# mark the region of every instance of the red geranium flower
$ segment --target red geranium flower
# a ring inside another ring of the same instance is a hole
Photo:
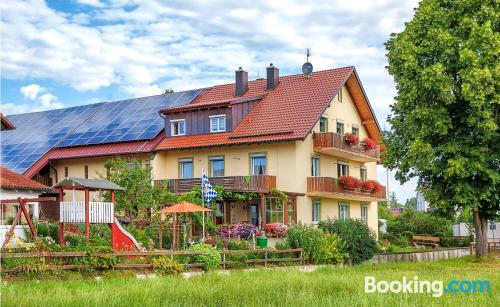
[[[382,188],[382,186],[378,181],[374,180],[366,180],[361,183],[361,188],[366,191],[369,191],[373,193],[379,192]]]
[[[360,184],[360,180],[354,177],[350,176],[341,176],[339,179],[340,183],[342,184],[344,188],[352,190],[359,188]]]
[[[351,133],[346,133],[344,137],[345,138],[345,142],[349,145],[354,146],[358,144],[359,142],[359,138],[358,136]]]
[[[363,141],[363,144],[364,148],[368,150],[369,149],[375,149],[377,145],[375,141],[373,139],[369,138],[365,138]]]

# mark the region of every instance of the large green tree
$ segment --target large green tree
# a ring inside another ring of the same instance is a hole
[[[386,45],[388,60],[388,69],[397,84],[397,94],[388,120],[391,126],[390,130],[384,132],[384,139],[387,149],[383,162],[389,169],[397,169],[396,177],[402,182],[418,176],[419,185],[432,205],[448,211],[472,210],[477,242],[476,256],[484,256],[487,252],[487,219],[498,217],[500,202],[500,153],[499,130],[500,97],[499,92],[500,54],[499,15],[499,0],[423,0],[415,11],[413,19],[406,24],[403,32],[392,35]]]
[[[159,187],[152,186],[151,175],[151,168],[148,166],[142,167],[140,161],[134,160],[127,162],[120,158],[114,158],[104,163],[107,170],[107,174],[100,174],[101,177],[109,180],[119,185],[125,189],[124,191],[117,191],[115,199],[115,203],[117,211],[123,210],[133,226],[133,220],[139,217],[141,213],[149,210],[156,211],[167,202],[173,202],[177,200],[176,196],[166,189]]]

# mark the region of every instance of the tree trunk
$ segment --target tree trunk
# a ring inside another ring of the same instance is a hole
[[[488,251],[487,230],[488,224],[487,218],[481,215],[481,214],[478,210],[474,210],[473,215],[473,221],[475,230],[476,240],[476,257],[484,257],[487,255]]]

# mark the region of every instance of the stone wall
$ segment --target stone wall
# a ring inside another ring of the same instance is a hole
[[[425,250],[413,252],[397,253],[385,253],[375,254],[373,258],[366,262],[375,264],[391,262],[399,262],[410,261],[414,262],[431,261],[435,261],[443,259],[447,259],[456,258],[469,255],[470,253],[469,248],[465,247],[466,248],[451,248],[447,249]]]

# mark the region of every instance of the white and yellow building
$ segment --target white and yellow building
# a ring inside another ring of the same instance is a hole
[[[55,183],[68,176],[87,178],[94,178],[106,172],[104,165],[106,160],[118,155],[128,159],[135,158],[152,167],[152,179],[154,183],[177,193],[187,192],[199,184],[203,169],[214,185],[222,185],[225,190],[256,193],[255,199],[246,203],[228,199],[216,205],[215,223],[251,223],[259,226],[277,222],[291,224],[300,222],[314,224],[328,218],[353,218],[362,220],[376,233],[378,228],[377,202],[385,199],[385,189],[381,187],[369,189],[368,185],[352,188],[338,179],[342,176],[349,176],[365,182],[376,179],[376,165],[380,158],[380,128],[354,67],[348,67],[315,72],[308,76],[301,74],[280,77],[278,69],[271,65],[267,69],[267,78],[249,81],[247,73],[240,69],[236,71],[236,83],[203,88],[189,103],[159,110],[158,117],[163,117],[164,127],[154,138],[77,146],[53,147],[25,171],[26,175]],[[286,193],[286,200],[281,204],[275,194],[275,189]],[[348,144],[345,134],[359,138],[359,144]]]

